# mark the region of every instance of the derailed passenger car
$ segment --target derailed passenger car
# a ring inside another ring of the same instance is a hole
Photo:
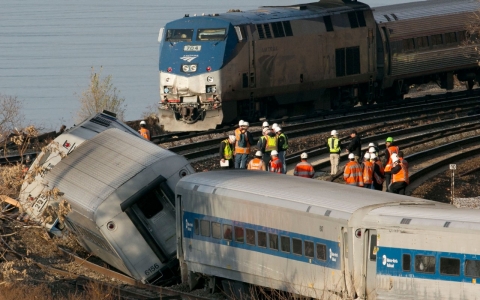
[[[41,173],[30,186],[30,191],[39,191],[36,199],[31,193],[23,197],[22,203],[30,213],[39,199],[45,199],[45,209],[33,216],[41,222],[47,213],[56,212],[58,216],[48,228],[59,229],[68,228],[86,250],[97,256],[114,267],[140,281],[161,283],[176,274],[177,267],[175,234],[174,187],[182,177],[194,172],[187,160],[144,139],[135,132],[123,131],[116,128],[107,128],[100,132],[89,132],[90,136],[57,162]],[[47,196],[55,189],[56,198]],[[66,137],[59,136],[56,140],[61,140]],[[38,163],[42,162],[41,155]],[[34,198],[31,202],[28,197]],[[72,130],[71,135],[76,133]]]

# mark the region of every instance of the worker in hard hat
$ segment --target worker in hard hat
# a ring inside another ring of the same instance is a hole
[[[236,140],[235,135],[229,135],[229,137],[221,142],[220,145],[219,151],[221,168],[223,168],[228,169],[226,168],[233,169],[234,167],[234,145]]]
[[[392,161],[391,157],[394,153],[398,154],[399,150],[399,147],[394,145],[393,143],[394,141],[392,137],[387,137],[385,144],[386,147],[385,154],[384,168],[385,176],[386,190],[389,191],[389,189],[388,188],[391,182],[391,177]]]
[[[247,159],[250,153],[250,148],[254,141],[252,134],[248,131],[249,123],[245,121],[241,120],[239,123],[239,128],[235,130],[236,143],[235,146],[235,168],[246,169],[247,163]]]
[[[247,166],[247,169],[250,170],[259,170],[266,171],[266,166],[262,158],[263,155],[261,151],[256,151],[254,159],[250,160]]]
[[[146,122],[142,120],[140,123],[140,128],[139,132],[141,136],[145,138],[145,139],[150,141],[150,132],[146,127]]]
[[[268,126],[270,126],[268,122],[266,121],[265,120],[262,124],[262,130],[265,128],[269,128],[270,130],[270,127]]]
[[[277,142],[278,142],[277,146],[279,159],[282,161],[282,173],[286,175],[286,152],[288,148],[289,144],[288,143],[288,138],[283,132],[281,127],[278,126],[274,128],[274,131],[277,137]]]
[[[374,167],[373,172],[373,189],[377,190],[382,191],[383,187],[383,183],[385,178],[383,165],[378,158],[374,152],[373,152],[371,153],[370,154],[370,159],[373,164]]]
[[[370,154],[368,151],[364,156],[364,160],[362,166],[363,179],[364,187],[370,189],[372,189],[373,179],[374,163],[370,161]]]
[[[278,151],[278,138],[274,132],[275,131],[268,129],[270,128],[264,128],[262,131],[262,135],[259,139],[257,144],[257,148],[261,151],[263,155],[263,159],[266,165],[269,166],[269,163],[271,155],[271,151],[274,150]]]
[[[362,187],[363,187],[363,179],[361,166],[359,165],[355,159],[355,154],[351,152],[348,156],[349,161],[345,167],[344,174],[344,179],[347,185]]]
[[[278,151],[276,150],[272,150],[270,154],[271,155],[271,159],[269,163],[269,170],[270,172],[282,174],[282,163],[280,159],[278,157]]]
[[[391,193],[393,193],[405,195],[405,188],[409,183],[409,179],[408,168],[401,162],[399,158],[396,154],[392,154],[391,158],[392,162],[392,167],[391,171],[392,177],[392,181],[388,188]]]
[[[301,162],[297,164],[294,170],[294,176],[296,176],[308,178],[313,178],[315,173],[313,166],[308,162],[307,163],[308,154],[304,152],[305,153],[300,154]]]
[[[374,144],[376,143],[370,142],[368,146],[368,148],[367,152],[372,153],[372,148],[374,149],[373,153],[375,153],[375,154],[378,158],[378,147]]]
[[[338,133],[335,129],[331,131],[331,136],[327,141],[327,147],[329,148],[330,156],[331,170],[330,175],[336,175],[338,171],[338,167],[340,158],[341,149],[341,145],[340,141],[338,137]]]
[[[350,136],[352,139],[346,149],[347,153],[353,153],[357,162],[360,162],[361,150],[361,146],[362,146],[360,137],[359,136],[356,130],[352,130],[350,134]]]

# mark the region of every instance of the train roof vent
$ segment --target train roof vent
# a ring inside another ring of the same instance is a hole
[[[393,13],[390,15],[396,20],[398,20],[398,17]]]
[[[325,216],[330,216],[331,212],[331,210],[327,210],[324,215]]]
[[[384,15],[385,18],[389,21],[391,21],[390,17],[388,15]]]
[[[97,116],[93,118],[89,121],[91,122],[105,127],[109,127],[112,121],[107,119],[100,116]]]
[[[451,223],[452,222],[447,222],[449,221],[445,222],[444,226],[442,227],[448,228]]]
[[[400,223],[401,224],[410,224],[410,223],[412,219],[404,218],[403,218]]]

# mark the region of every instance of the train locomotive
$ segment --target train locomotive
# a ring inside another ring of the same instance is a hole
[[[109,114],[100,113],[60,135],[38,155],[27,174],[27,179],[21,191],[20,200],[23,210],[34,220],[42,223],[52,234],[63,235],[65,227],[72,233],[81,246],[117,269],[138,280],[147,283],[166,284],[178,278],[178,261],[176,257],[174,190],[176,183],[183,177],[195,172],[187,160],[144,139],[137,132]],[[29,180],[29,174],[35,175]]]
[[[318,2],[286,6],[272,6],[244,12],[233,10],[226,13],[186,17],[168,23],[159,31],[160,52],[159,56],[160,92],[159,116],[161,125],[168,131],[206,130],[237,119],[256,120],[263,117],[272,118],[290,114],[300,114],[316,110],[326,110],[402,99],[411,85],[435,81],[443,88],[453,89],[454,74],[461,81],[467,81],[471,89],[480,76],[477,62],[476,43],[468,43],[467,23],[480,8],[480,2],[473,0],[442,0],[418,2],[373,8],[360,2],[348,0],[322,0]]]
[[[223,287],[225,293],[243,292],[241,299],[256,298],[252,286],[261,287],[266,294],[272,289],[288,292],[298,296],[320,299],[478,299],[480,287],[476,282],[480,276],[480,224],[477,210],[459,209],[447,204],[320,181],[263,172],[241,171],[217,171],[191,175],[180,180],[176,188],[177,251],[184,281],[194,288],[203,277],[206,288]]]

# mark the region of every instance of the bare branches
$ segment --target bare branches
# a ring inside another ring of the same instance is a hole
[[[15,96],[11,96],[0,94],[0,140],[4,139],[6,135],[9,131],[13,131],[17,127],[21,127],[22,120],[24,119],[23,115],[21,114],[22,104],[20,100]]]
[[[90,78],[90,85],[82,94],[80,98],[81,107],[78,113],[78,121],[82,121],[87,118],[97,113],[107,110],[117,114],[118,119],[123,120],[126,107],[124,103],[125,99],[120,96],[120,92],[112,83],[112,78],[111,74],[101,79],[101,75],[102,67],[97,74],[92,66]]]

